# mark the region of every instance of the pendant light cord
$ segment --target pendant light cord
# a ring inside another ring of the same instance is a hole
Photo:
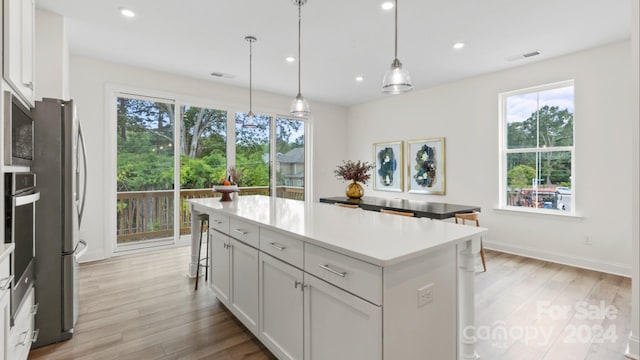
[[[250,39],[249,41],[250,45],[250,113],[252,113],[252,44],[254,40]]]
[[[395,54],[394,56],[397,61],[398,45],[398,25],[397,27],[398,21],[398,2],[399,1],[395,0],[395,40],[394,38],[395,46]]]
[[[298,2],[298,95],[301,95],[301,42],[301,11],[302,1],[304,0],[297,0]]]

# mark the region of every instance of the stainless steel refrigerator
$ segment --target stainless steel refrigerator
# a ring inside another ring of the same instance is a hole
[[[74,102],[54,99],[44,99],[36,102],[34,113],[34,158],[32,170],[38,175],[37,187],[40,193],[40,200],[36,208],[35,227],[35,295],[39,308],[35,318],[35,327],[40,330],[38,340],[33,344],[34,348],[66,340],[72,337],[78,314],[79,305],[78,296],[78,259],[87,249],[86,242],[78,237],[85,204],[86,186],[86,154],[83,135]]]

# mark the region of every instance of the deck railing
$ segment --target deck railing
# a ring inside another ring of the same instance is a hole
[[[160,191],[145,191],[117,192],[117,244],[159,238],[173,237],[174,221],[174,205],[173,190],[164,190]],[[215,193],[210,189],[181,189],[180,194],[180,214],[179,218],[180,234],[187,234],[191,232],[190,211],[186,200],[196,198],[220,197],[220,193]],[[299,200],[304,200],[304,188],[279,186],[276,191],[278,197]],[[269,187],[241,187],[238,195],[269,195]]]

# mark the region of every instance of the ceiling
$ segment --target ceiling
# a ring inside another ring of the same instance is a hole
[[[92,0],[36,0],[36,6],[65,16],[71,53],[237,86],[249,87],[249,45],[243,38],[251,34],[258,39],[253,45],[253,88],[294,97],[297,92],[297,63],[286,63],[284,57],[297,54],[297,8],[291,0]],[[398,57],[410,74],[415,90],[443,83],[541,60],[629,38],[631,29],[631,0],[443,0],[401,0],[398,9]],[[382,0],[310,0],[302,8],[302,93],[310,102],[319,101],[348,106],[390,96],[381,94],[382,77],[393,61],[393,12],[381,9]],[[134,19],[123,18],[117,10],[124,5],[138,13]],[[540,55],[525,59],[520,55],[539,50]],[[213,78],[211,72],[229,74],[232,78]],[[458,51],[451,48],[457,41],[467,45]],[[355,82],[355,76],[364,76],[363,82]]]

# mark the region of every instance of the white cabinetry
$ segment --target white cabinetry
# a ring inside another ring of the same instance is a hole
[[[10,329],[10,291],[9,289],[12,279],[10,275],[10,255],[13,248],[13,244],[1,244],[0,249],[0,360],[8,360],[8,340]]]
[[[8,341],[8,337],[10,326],[10,298],[9,291],[5,290],[0,295],[0,360],[4,360],[8,359],[7,357]]]
[[[230,269],[229,248],[230,244],[228,236],[217,231],[212,228],[210,232],[210,252],[209,256],[210,262],[210,285],[216,294],[218,298],[224,305],[229,306],[229,293],[230,287],[229,283],[230,279],[229,273]]]
[[[210,215],[211,222],[210,241],[211,276],[210,285],[218,298],[248,329],[257,334],[258,330],[259,307],[258,300],[258,250],[235,239],[228,236],[225,232],[229,232],[229,219],[220,216]],[[233,235],[254,243],[258,244],[258,226],[244,223],[232,218],[231,231]]]
[[[305,359],[310,360],[333,359],[364,359],[371,360],[382,359],[382,309],[347,292],[305,273],[304,276],[305,291],[304,332]]]
[[[4,0],[4,34],[3,39],[4,61],[3,70],[5,79],[21,97],[25,101],[31,106],[34,106],[34,39],[35,5],[34,0]]]
[[[230,258],[231,262],[230,281],[230,309],[245,326],[254,333],[257,333],[258,327],[258,312],[259,308],[258,297],[258,250],[232,238],[231,241]]]
[[[259,283],[260,289],[260,333],[259,337],[265,345],[280,359],[303,359],[303,271],[264,253],[260,253],[260,279]]]
[[[38,330],[34,329],[34,317],[37,311],[37,307],[34,303],[34,289],[32,286],[28,291],[21,306],[18,310],[15,320],[14,326],[10,329],[7,347],[8,359],[15,360],[26,360],[32,343],[37,340]]]

